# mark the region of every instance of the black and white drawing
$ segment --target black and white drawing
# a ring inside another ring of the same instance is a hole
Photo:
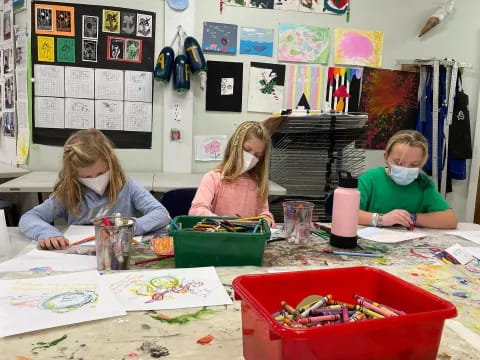
[[[142,37],[152,37],[152,32],[153,20],[151,15],[143,14],[137,14],[137,36]]]
[[[93,62],[97,62],[97,40],[83,39],[82,42],[82,61]]]
[[[116,38],[111,38],[109,44],[109,54],[108,59],[111,60],[119,60],[124,58],[124,39]]]
[[[50,8],[36,8],[36,30],[47,31],[53,31],[52,20],[52,9]]]
[[[126,12],[121,12],[121,33],[127,35],[135,35],[136,33],[136,25],[137,17],[136,13]]]
[[[97,16],[83,15],[83,22],[82,26],[83,30],[82,33],[84,38],[98,39],[98,33],[99,19]]]

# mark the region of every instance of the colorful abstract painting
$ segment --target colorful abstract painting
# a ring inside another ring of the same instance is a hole
[[[378,31],[351,29],[337,28],[335,31],[335,46],[334,63],[338,65],[352,65],[376,67],[381,67],[383,48],[383,33]]]
[[[237,50],[237,36],[238,26],[233,24],[229,24],[209,22],[204,22],[203,31],[203,35],[202,50],[207,51],[225,53],[236,54]]]
[[[328,108],[333,111],[342,112],[358,112],[359,110],[361,89],[361,82],[363,71],[363,69],[359,68],[335,67],[328,67],[327,80],[325,103],[328,103]]]
[[[306,109],[321,109],[322,103],[322,94],[321,94],[323,82],[323,68],[318,66],[288,65],[286,104],[287,109],[294,109],[302,106]]]
[[[240,36],[240,54],[254,55],[267,56],[272,57],[273,53],[273,40],[274,30],[270,29],[251,27],[241,27]]]
[[[279,24],[279,29],[278,60],[285,61],[308,63],[324,64],[328,63],[330,43],[329,42],[329,28],[318,27],[314,26],[289,24]]]
[[[248,99],[248,111],[255,112],[274,113],[280,111],[283,105],[285,77],[285,65],[252,62],[250,66],[250,79]]]
[[[361,146],[366,149],[385,149],[387,140],[397,131],[404,129],[415,129],[417,108],[417,95],[419,83],[419,77],[418,73],[382,69],[365,68],[363,74],[360,106],[360,110],[368,114],[368,123],[367,136]]]

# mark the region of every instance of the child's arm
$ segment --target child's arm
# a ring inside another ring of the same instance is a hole
[[[168,212],[160,202],[154,198],[152,194],[139,184],[130,180],[132,188],[131,199],[133,201],[134,207],[144,215],[136,219],[135,230],[135,235],[141,235],[158,229],[163,227],[169,223],[169,216]]]
[[[452,209],[448,209],[441,211],[436,211],[434,212],[417,214],[417,218],[416,225],[422,227],[428,228],[447,229],[456,229],[458,224],[456,216]]]
[[[269,206],[268,201],[267,199],[259,208],[259,216],[263,216],[265,218],[269,225],[271,227],[275,226],[275,222],[274,218],[272,214],[269,210]]]
[[[49,238],[62,238],[63,234],[58,229],[51,225],[55,219],[60,217],[67,218],[68,214],[67,210],[63,206],[59,205],[53,197],[51,197],[39,205],[38,205],[24,214],[21,218],[19,224],[20,229],[23,234],[32,239],[37,241]]]
[[[212,171],[204,175],[198,188],[189,211],[189,215],[198,216],[217,216],[213,211],[213,202],[218,184],[215,178],[216,174]]]

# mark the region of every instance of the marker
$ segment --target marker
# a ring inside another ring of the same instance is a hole
[[[325,249],[323,249],[323,252],[332,254],[337,255],[356,256],[374,257],[379,258],[383,258],[383,254],[379,254],[362,252],[353,252],[341,251],[337,251]]]

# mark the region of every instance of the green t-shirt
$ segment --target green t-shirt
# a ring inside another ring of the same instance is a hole
[[[399,185],[392,180],[390,176],[386,173],[384,167],[379,167],[366,171],[359,177],[358,188],[361,194],[360,205],[360,209],[365,211],[384,214],[396,209],[402,209],[412,213],[427,213],[446,210],[452,208],[436,189],[432,180],[426,175],[421,173],[417,179],[408,185]]]

